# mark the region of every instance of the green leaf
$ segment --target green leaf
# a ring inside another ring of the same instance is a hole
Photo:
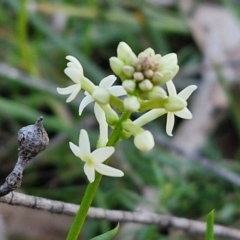
[[[207,217],[206,232],[205,236],[205,240],[214,240],[214,210],[212,210],[208,215]]]
[[[111,240],[113,236],[114,237],[118,231],[119,227],[119,223],[115,228],[105,233],[95,237],[89,240]]]

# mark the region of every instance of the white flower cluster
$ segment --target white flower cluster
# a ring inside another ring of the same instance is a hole
[[[186,119],[191,119],[192,115],[187,106],[187,100],[192,93],[197,88],[195,85],[189,86],[177,94],[175,87],[171,79],[177,74],[179,67],[177,64],[177,56],[173,53],[163,56],[156,54],[153,49],[149,48],[142,52],[137,56],[126,43],[121,42],[117,49],[117,57],[110,57],[110,65],[113,71],[121,80],[123,84],[112,86],[117,78],[113,75],[108,76],[101,80],[99,86],[95,86],[91,81],[84,76],[82,67],[78,60],[72,56],[66,56],[69,61],[64,72],[75,84],[65,88],[57,88],[58,94],[69,95],[66,102],[72,101],[77,95],[81,89],[85,90],[85,96],[79,106],[79,115],[81,115],[85,107],[92,102],[94,102],[94,110],[96,118],[99,124],[100,131],[97,149],[91,153],[88,135],[85,130],[80,130],[79,147],[70,142],[70,148],[74,154],[85,162],[84,169],[89,181],[93,182],[95,178],[95,171],[107,176],[122,177],[124,172],[108,166],[103,163],[114,153],[114,147],[106,147],[108,140],[108,130],[109,126],[114,129],[119,121],[118,113],[124,113],[129,112],[129,116],[134,112],[141,112],[144,114],[134,121],[127,119],[122,124],[122,133],[128,137],[134,135],[134,143],[137,148],[142,151],[150,151],[154,146],[154,140],[151,132],[143,129],[142,126],[167,113],[166,133],[171,137],[174,124],[175,116]],[[160,86],[166,83],[168,93]],[[119,96],[125,96],[123,100]]]

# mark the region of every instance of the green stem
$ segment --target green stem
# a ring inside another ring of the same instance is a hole
[[[92,202],[97,190],[102,177],[102,175],[96,172],[96,177],[94,182],[93,183],[89,183],[86,190],[82,200],[81,204],[73,222],[68,234],[67,239],[68,240],[77,240],[82,228],[86,218],[87,214]],[[121,134],[122,128],[122,122],[123,122],[130,117],[130,113],[128,112],[124,112],[126,113],[123,113],[118,123],[112,133],[107,144],[107,146],[115,146],[119,139]],[[107,164],[109,160],[108,159],[105,163]]]
[[[37,71],[35,67],[34,66],[33,61],[30,55],[30,48],[28,40],[27,32],[28,16],[27,8],[28,0],[24,0],[20,1],[20,7],[17,24],[18,24],[18,39],[19,47],[22,59],[22,61],[26,70],[32,74],[35,75],[37,74]]]

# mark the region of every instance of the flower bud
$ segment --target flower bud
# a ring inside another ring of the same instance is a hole
[[[146,69],[148,70],[144,71],[144,76],[145,74],[146,78],[151,79],[153,77],[154,73],[152,69]]]
[[[100,87],[97,87],[92,94],[92,96],[96,102],[97,101],[99,103],[104,104],[108,104],[111,96],[108,90],[104,88]]]
[[[124,99],[124,106],[125,110],[132,112],[134,112],[138,111],[139,107],[140,109],[140,104],[137,97],[135,96],[131,96]]]
[[[151,48],[147,48],[147,49],[140,53],[139,53],[138,57],[139,59],[147,57],[153,57],[155,54],[154,50]]]
[[[135,70],[134,67],[128,65],[124,65],[126,66],[123,66],[122,70],[123,72],[126,76],[126,77],[131,78],[132,77]]]
[[[153,148],[155,144],[154,139],[150,131],[145,130],[145,131],[142,132],[138,134],[134,137],[134,145],[141,151],[145,151],[143,152],[149,151]]]
[[[135,91],[136,87],[136,82],[133,80],[127,80],[123,81],[122,85],[127,92],[129,93],[133,93]]]
[[[148,91],[152,89],[153,87],[153,85],[150,80],[146,79],[139,84],[139,88],[143,91]]]
[[[178,60],[177,59],[177,55],[175,53],[172,53],[168,54],[162,57],[161,60],[161,64],[164,65],[170,65],[168,64],[173,65],[177,65]]]
[[[166,111],[170,112],[174,112],[179,111],[186,107],[187,106],[187,102],[183,99],[177,96],[168,96],[170,97],[166,98],[166,102],[164,103],[164,107],[166,110]]]
[[[140,81],[144,80],[144,76],[142,72],[135,72],[133,75],[134,79],[139,82]]]
[[[129,46],[124,42],[120,42],[117,48],[117,57],[121,60],[126,64],[129,65],[133,65],[134,62],[137,58],[135,54]]]
[[[163,99],[167,97],[167,95],[166,91],[162,88],[158,86],[155,86],[148,94],[148,96],[150,100],[159,99]]]
[[[152,81],[154,83],[158,83],[162,80],[163,76],[164,75],[160,72],[155,72],[153,76]]]
[[[163,84],[167,82],[174,77],[177,73],[179,69],[179,66],[177,64],[177,55],[175,53],[171,53],[166,55],[161,58],[161,62],[160,67],[159,67],[157,72],[160,72],[163,76],[161,80],[160,79],[159,84]]]
[[[159,67],[160,67],[162,56],[160,54],[156,54],[156,55],[152,57],[152,61],[155,65],[159,65]]]
[[[123,61],[122,61],[116,57],[111,57],[109,60],[111,69],[112,69],[115,74],[118,75],[122,73],[122,69],[124,65]]]
[[[160,85],[165,83],[172,79],[173,73],[172,71],[168,70],[163,70],[157,73],[159,73],[158,75],[156,72],[156,79],[160,80],[156,83],[158,83]],[[160,79],[161,74],[162,76]],[[155,81],[154,82],[155,84]]]

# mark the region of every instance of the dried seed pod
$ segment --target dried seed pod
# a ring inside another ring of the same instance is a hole
[[[23,174],[23,171],[30,160],[46,148],[49,143],[49,139],[46,131],[43,126],[43,116],[39,117],[34,125],[29,125],[20,129],[17,137],[19,146],[18,149],[18,159],[16,164],[14,168],[10,174],[6,178],[4,184],[0,186],[0,197],[5,195],[17,188],[21,186]]]
[[[49,139],[47,133],[44,128],[43,125],[43,116],[39,117],[34,125],[29,125],[20,129],[18,133],[18,139],[19,149],[18,147],[19,154],[19,158],[26,160],[24,161],[29,161],[30,159],[34,157],[46,148],[46,147],[49,143]]]

